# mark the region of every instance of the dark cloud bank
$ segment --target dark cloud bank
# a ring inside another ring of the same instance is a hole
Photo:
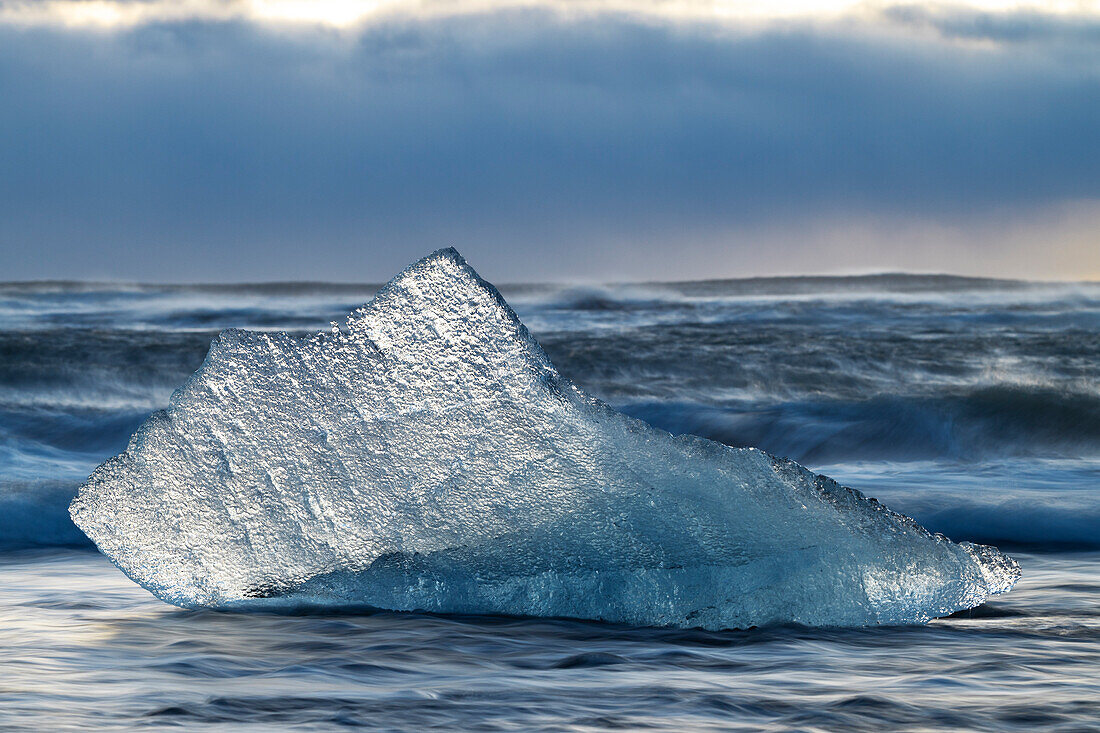
[[[932,223],[955,233],[944,258],[922,269],[975,271],[999,256],[997,238],[979,234],[1064,204],[1100,199],[1100,54],[1095,29],[1032,16],[993,19],[899,7],[875,21],[774,26],[753,31],[607,15],[569,22],[535,11],[374,24],[354,34],[317,31],[280,32],[243,24],[177,23],[110,32],[2,28],[0,38],[0,278],[115,277],[155,280],[380,279],[436,246],[456,245],[487,275],[496,279],[690,277],[914,266],[922,262],[887,235],[827,252],[799,238],[821,223],[865,222]]]

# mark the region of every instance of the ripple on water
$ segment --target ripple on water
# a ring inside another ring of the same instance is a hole
[[[384,613],[325,616],[191,612],[167,608],[127,581],[100,556],[86,551],[0,554],[0,644],[9,658],[0,695],[0,729],[180,727],[187,730],[222,730],[225,726],[317,730],[356,726],[395,730],[597,730],[601,729],[708,730],[811,729],[880,731],[885,729],[1086,730],[1100,723],[1100,617],[1080,611],[1097,606],[1100,553],[1020,556],[1026,572],[1019,588],[993,604],[921,627],[853,629],[770,628],[725,632],[639,628],[562,620]]]

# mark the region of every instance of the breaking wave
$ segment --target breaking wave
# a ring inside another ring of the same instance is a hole
[[[975,388],[961,393],[924,396],[885,395],[857,401],[741,402],[713,405],[689,403],[645,402],[620,406],[625,412],[676,434],[690,433],[735,446],[757,446],[801,462],[826,463],[850,460],[925,460],[934,458],[977,460],[1010,456],[1050,456],[1079,457],[1100,455],[1100,396],[1042,387],[1002,385]]]
[[[63,482],[9,482],[0,483],[0,550],[8,550],[38,547],[93,547],[91,541],[73,523],[68,513],[68,505],[76,492],[77,485]]]

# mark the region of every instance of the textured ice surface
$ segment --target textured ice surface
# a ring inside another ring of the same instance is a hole
[[[916,622],[980,604],[989,594],[1008,590],[1019,575],[1017,564],[993,548],[953,543],[849,489],[758,450],[732,448],[691,436],[676,437],[616,412],[561,377],[503,299],[452,250],[442,250],[409,267],[347,319],[347,327],[309,337],[230,330],[217,337],[201,369],[134,435],[126,452],[97,468],[71,505],[72,518],[125,573],[162,599],[186,607],[249,608],[366,606],[397,610],[579,617],[637,624],[727,628],[778,622],[830,625]]]

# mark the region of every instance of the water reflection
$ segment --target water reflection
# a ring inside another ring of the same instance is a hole
[[[319,616],[196,612],[168,608],[129,582],[95,552],[11,553],[0,557],[0,642],[8,658],[0,698],[0,727],[42,725],[215,728],[231,723],[308,729],[360,725],[394,729],[544,727],[581,730],[614,727],[749,729],[810,726],[861,729],[897,725],[947,729],[964,725],[1005,729],[1078,724],[1100,713],[1100,612],[1094,604],[1100,590],[1100,553],[1020,557],[1026,573],[1017,590],[990,606],[922,627],[820,630],[790,627],[724,632],[637,628],[585,622],[385,613]]]

